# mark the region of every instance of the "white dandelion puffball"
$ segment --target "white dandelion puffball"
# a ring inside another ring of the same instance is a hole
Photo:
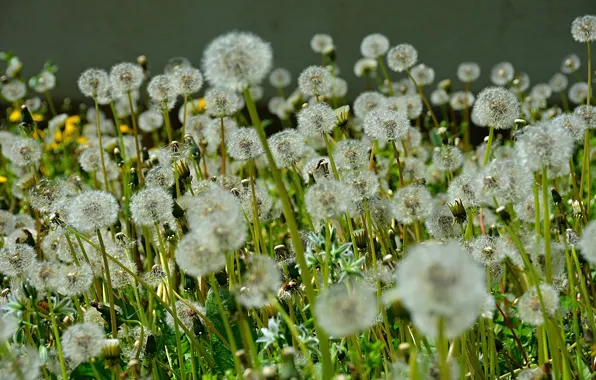
[[[503,86],[507,84],[513,80],[515,73],[515,71],[512,64],[508,62],[501,62],[495,65],[494,65],[491,71],[491,80],[495,85],[499,86]]]
[[[129,93],[139,89],[144,79],[143,69],[138,65],[133,63],[123,62],[112,67],[109,78],[112,88],[115,92],[120,94],[125,93]]]
[[[298,127],[298,131],[307,137],[312,137],[330,133],[332,132],[336,125],[336,115],[334,110],[330,106],[325,103],[318,103],[302,109],[297,115]]]
[[[572,22],[571,29],[571,33],[574,39],[579,42],[587,42],[596,41],[596,15],[586,15],[584,16],[578,17]]]
[[[457,75],[459,80],[465,83],[469,83],[474,81],[478,79],[480,75],[480,68],[478,64],[473,62],[463,62],[458,66]]]
[[[316,299],[315,308],[315,312],[318,320],[324,330],[329,334],[338,337],[343,337],[357,334],[367,329],[373,325],[376,318],[378,310],[376,296],[373,290],[366,285],[359,283],[351,283],[349,286],[344,283],[336,283],[324,289]]]
[[[387,37],[379,33],[375,33],[367,36],[362,40],[360,47],[361,54],[365,57],[375,59],[387,53],[389,49],[389,41]]]
[[[327,69],[321,66],[310,66],[302,71],[298,79],[298,83],[300,90],[304,95],[311,96],[319,96],[327,94],[331,90],[333,82],[333,77]]]
[[[333,52],[334,48],[333,40],[331,36],[327,34],[315,34],[312,38],[310,42],[311,49],[316,53],[323,54],[328,54]]]
[[[530,289],[520,298],[517,306],[520,319],[526,323],[535,326],[539,326],[545,323],[540,300],[536,287],[535,286]],[[554,316],[559,307],[559,295],[557,290],[549,284],[542,283],[539,287],[542,298],[542,305],[544,308],[547,316]]]
[[[411,67],[417,62],[418,54],[416,50],[413,46],[409,44],[403,43],[392,48],[388,51],[387,56],[387,63],[390,69],[397,72],[402,72],[409,69]]]
[[[249,32],[230,32],[214,39],[204,51],[202,64],[205,77],[210,84],[215,87],[222,87],[234,91],[242,91],[252,85],[260,84],[271,69],[273,54],[270,44],[264,41],[259,37]]]
[[[140,190],[132,196],[130,207],[132,218],[138,226],[144,226],[153,227],[156,223],[169,222],[173,219],[172,213],[173,207],[173,200],[169,192],[161,187],[151,187]]]
[[[520,110],[520,106],[519,101],[515,94],[501,87],[488,87],[481,91],[476,100],[474,108],[482,124],[497,129],[509,129],[513,127],[515,119],[519,116]]]
[[[80,194],[73,199],[68,207],[67,216],[67,222],[78,231],[85,233],[89,233],[112,226],[117,221],[119,207],[117,201],[113,195],[104,191],[92,190]]]
[[[367,114],[364,120],[363,128],[365,133],[372,138],[381,142],[394,141],[400,141],[406,137],[410,126],[410,123],[405,114],[399,111],[381,110],[374,110]]]
[[[98,69],[88,69],[81,74],[78,80],[78,85],[80,90],[85,96],[92,97],[96,97],[105,93],[106,93],[109,87],[109,81],[108,74],[104,70]]]

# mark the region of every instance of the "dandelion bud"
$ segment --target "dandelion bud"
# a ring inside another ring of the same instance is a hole
[[[360,249],[366,249],[368,245],[368,237],[365,230],[361,229],[354,231],[354,237],[356,242],[356,246]]]
[[[191,173],[189,165],[188,160],[182,159],[184,160],[177,161],[175,165],[175,170],[177,174],[179,179],[183,181],[188,180],[191,175]]]
[[[139,179],[135,168],[131,168],[129,172],[129,187],[133,190],[137,189],[139,185]]]
[[[21,107],[21,112],[20,121],[21,119],[19,126],[24,129],[27,134],[30,135],[33,131],[35,127],[35,122],[33,119],[32,115],[27,106],[23,104]]]
[[[343,127],[348,123],[349,117],[349,113],[350,109],[349,105],[345,105],[335,110],[336,114],[336,119],[337,119],[336,123],[338,127]]]
[[[511,220],[511,216],[510,214],[505,207],[506,206],[501,206],[496,209],[496,212],[503,221],[503,222],[507,223]]]
[[[456,199],[454,203],[449,205],[449,208],[453,216],[458,224],[463,224],[467,219],[467,215],[466,210],[461,199]]]

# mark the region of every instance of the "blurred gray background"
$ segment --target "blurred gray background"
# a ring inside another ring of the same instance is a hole
[[[275,55],[275,65],[289,68],[295,78],[306,65],[320,63],[320,57],[311,51],[309,41],[314,33],[328,33],[334,37],[342,77],[348,81],[350,98],[364,88],[363,80],[353,76],[353,64],[360,56],[359,47],[363,36],[377,31],[388,36],[392,46],[402,42],[412,43],[419,51],[419,61],[436,69],[436,81],[449,77],[456,80],[455,71],[461,61],[477,61],[483,70],[481,80],[475,83],[476,90],[488,84],[488,74],[492,65],[503,60],[510,60],[517,70],[528,72],[533,84],[546,81],[559,69],[563,57],[570,52],[577,53],[585,64],[586,47],[573,41],[570,35],[570,24],[576,16],[596,13],[596,0],[491,0],[455,0],[451,1],[425,0],[376,1],[270,0],[197,1],[185,0],[103,1],[47,0],[13,1],[1,0],[0,51],[13,51],[23,60],[25,77],[38,73],[46,59],[52,59],[59,67],[58,84],[53,96],[81,99],[76,83],[79,74],[88,67],[107,68],[121,61],[134,61],[139,54],[146,54],[152,73],[160,72],[169,58],[184,55],[196,66],[200,65],[203,50],[207,43],[219,34],[235,29],[252,31],[272,43]]]

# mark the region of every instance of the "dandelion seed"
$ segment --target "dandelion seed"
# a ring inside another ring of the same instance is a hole
[[[42,152],[40,144],[34,139],[30,138],[17,138],[13,140],[10,155],[7,157],[16,165],[26,167],[26,166],[37,165],[41,157]]]
[[[448,207],[435,205],[429,217],[425,220],[425,225],[430,235],[437,239],[444,240],[456,237],[461,234],[460,227],[452,213]]]
[[[0,89],[1,94],[7,102],[16,102],[20,100],[26,96],[27,88],[25,84],[21,81],[17,79],[13,79],[7,83],[2,85]]]
[[[0,272],[7,276],[15,276],[23,274],[28,270],[35,261],[36,255],[35,249],[26,244],[11,244],[3,247],[0,251]]]
[[[145,176],[145,179],[147,187],[160,187],[167,190],[173,186],[175,181],[175,174],[171,167],[165,167],[161,165],[157,165],[149,170]]]
[[[40,93],[44,93],[51,90],[55,87],[56,83],[56,78],[54,74],[50,71],[44,70],[40,74],[35,82],[30,81],[29,84],[36,92]],[[33,84],[33,86],[30,85]]]
[[[376,319],[378,310],[376,298],[373,291],[366,285],[359,283],[351,283],[349,287],[344,283],[337,283],[325,288],[316,299],[315,308],[315,312],[318,320],[322,328],[329,334],[338,337],[351,336],[359,333],[371,327]]]
[[[336,125],[336,118],[335,111],[330,106],[325,103],[317,103],[301,110],[297,116],[299,132],[308,137],[331,133]]]
[[[596,107],[591,105],[582,105],[574,109],[574,114],[581,117],[584,122],[587,129],[596,129]]]
[[[416,50],[412,45],[404,43],[391,48],[388,52],[386,57],[388,66],[394,71],[401,72],[408,69],[413,66],[417,62],[418,54]]]
[[[583,257],[589,262],[595,265],[596,261],[596,221],[591,221],[585,228],[582,235],[577,244]]]
[[[497,64],[492,68],[491,73],[491,80],[495,85],[499,86],[503,86],[507,84],[513,80],[515,72],[513,67],[511,63],[507,62],[502,62]]]
[[[483,124],[498,129],[509,129],[513,127],[515,119],[519,116],[520,105],[516,96],[509,91],[498,87],[489,87],[481,91],[474,105],[474,109],[477,110],[477,115]]]
[[[379,33],[375,33],[366,36],[362,41],[360,46],[360,50],[362,55],[367,58],[376,59],[381,56],[385,55],[389,49],[389,41],[387,37]]]
[[[225,255],[218,251],[212,251],[205,248],[194,234],[190,233],[183,236],[176,249],[176,261],[181,269],[190,275],[196,277],[202,277],[221,270],[225,265]]]
[[[82,363],[99,356],[102,352],[102,342],[104,338],[104,333],[103,328],[94,324],[84,323],[78,323],[68,328],[67,328],[61,338],[64,355],[70,359],[74,364]]]
[[[3,379],[8,380],[36,379],[40,378],[42,373],[40,368],[42,364],[40,358],[39,351],[35,348],[27,346],[16,347],[16,346],[8,347],[11,353],[11,354],[4,357],[0,364]]]
[[[173,224],[172,219],[173,201],[171,196],[167,191],[160,187],[151,187],[137,191],[131,199],[130,209],[132,218],[138,226],[145,226],[152,227],[154,224],[167,223]]]
[[[467,108],[471,108],[475,101],[475,97],[471,92],[467,92],[459,91],[460,92],[455,92],[451,95],[450,102],[450,106],[456,111],[462,111]]]
[[[433,105],[437,106],[441,106],[446,104],[450,101],[450,97],[449,94],[443,89],[439,88],[435,90],[431,93],[431,95],[430,100]]]
[[[474,238],[471,243],[470,250],[473,257],[479,262],[485,265],[491,265],[500,263],[504,259],[506,255],[505,251],[498,249],[502,246],[499,243],[500,238],[484,235]]]
[[[144,79],[143,69],[139,65],[132,63],[125,62],[113,66],[110,72],[109,78],[113,91],[118,94],[127,94],[139,90],[140,87]]]
[[[480,76],[480,68],[478,64],[473,62],[462,62],[458,67],[457,72],[457,76],[459,80],[465,83],[475,82]]]
[[[574,139],[576,143],[582,143],[584,138],[586,127],[587,127],[585,121],[579,116],[575,114],[562,114],[552,119],[552,123],[566,131]]]
[[[422,101],[421,97],[417,94],[408,94],[401,96],[387,98],[385,102],[385,108],[392,111],[398,111],[403,113],[407,115],[408,119],[414,120],[420,117],[422,113]]]
[[[66,296],[80,296],[90,289],[94,277],[92,269],[87,263],[81,263],[77,266],[73,265],[64,265],[60,267],[59,274],[59,278],[57,282],[57,292]]]
[[[187,303],[180,301],[176,301],[176,312],[179,322],[190,331],[195,332],[195,326],[198,324],[202,325],[203,321],[199,314],[194,310],[198,310],[204,317],[206,314],[206,308],[197,303],[189,303],[192,305],[192,309]],[[166,323],[173,329],[175,325],[172,315],[168,313],[166,317]],[[179,327],[180,331],[184,331]]]
[[[113,195],[104,191],[92,190],[80,194],[73,199],[69,206],[67,214],[68,216],[67,221],[72,227],[81,232],[86,233],[90,233],[112,226],[118,218],[118,211],[119,207],[117,202]]]
[[[262,220],[270,213],[273,206],[273,199],[263,187],[258,184],[255,184],[255,188],[254,195],[256,202],[257,215],[260,220]],[[253,192],[250,186],[240,190],[239,199],[245,214],[249,222],[253,223]]]
[[[310,66],[302,71],[298,79],[298,83],[300,90],[304,95],[317,97],[329,93],[332,87],[333,82],[333,78],[330,72],[322,66]]]
[[[14,215],[10,212],[5,210],[0,210],[0,236],[7,236],[9,235],[14,231],[16,222]]]
[[[227,142],[227,146],[230,157],[236,160],[247,161],[245,160],[254,159],[262,155],[264,151],[256,130],[253,128],[242,127],[232,132]]]
[[[409,185],[397,190],[393,198],[395,210],[395,214],[398,221],[405,224],[412,224],[417,221],[424,221],[430,214],[432,207],[432,198],[430,193],[427,188],[419,185]]]
[[[337,168],[339,169],[352,170],[358,169],[368,164],[368,147],[359,140],[347,139],[349,140],[342,140],[336,144],[333,154]]]
[[[213,214],[208,218],[194,226],[194,230],[197,237],[207,249],[216,252],[231,252],[242,247],[245,243],[246,239],[246,223],[243,217],[239,216],[237,212],[221,213]]]
[[[526,323],[535,326],[539,326],[545,323],[542,311],[541,304],[536,287],[532,287],[520,298],[517,306],[520,319]],[[544,307],[547,316],[554,316],[559,307],[559,293],[551,286],[542,282],[539,287],[542,297],[542,307]]]
[[[521,72],[515,74],[514,78],[511,82],[511,91],[515,94],[520,93],[525,91],[529,88],[530,84],[530,79],[527,73]]]

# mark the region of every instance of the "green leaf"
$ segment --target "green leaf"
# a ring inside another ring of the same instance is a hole
[[[233,354],[217,336],[218,335],[212,334],[212,342],[213,356],[216,367],[216,371],[223,376],[227,370],[234,369],[234,363]],[[224,336],[226,336],[223,320],[212,289],[210,289],[207,298],[205,305],[206,309],[206,316],[217,330],[219,332]],[[228,309],[227,305],[229,304],[231,297],[228,290],[224,289],[219,289],[219,294],[225,309]]]

